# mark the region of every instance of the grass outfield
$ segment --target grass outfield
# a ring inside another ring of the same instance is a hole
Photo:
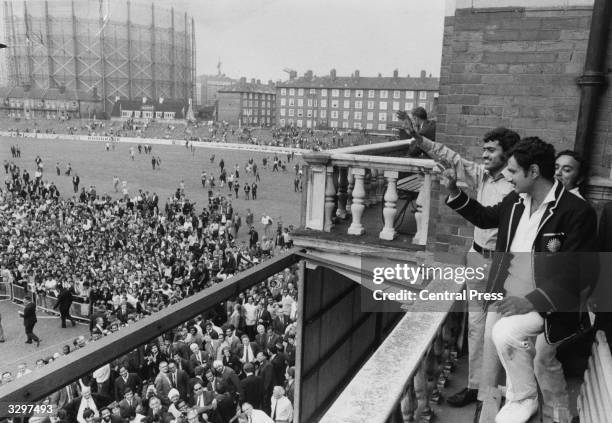
[[[150,155],[136,153],[134,162],[130,159],[129,148],[137,145],[130,143],[118,143],[115,151],[105,152],[105,143],[65,140],[46,140],[0,137],[0,160],[13,160],[22,170],[26,168],[33,178],[36,165],[34,161],[38,154],[43,159],[44,169],[43,179],[55,182],[63,198],[73,194],[72,177],[63,175],[68,161],[80,178],[80,188],[95,185],[98,194],[108,193],[114,198],[119,198],[120,193],[115,193],[112,182],[114,175],[128,182],[128,189],[132,197],[139,189],[158,193],[160,200],[160,208],[164,206],[166,199],[176,191],[181,180],[184,179],[186,196],[192,201],[196,201],[196,211],[208,204],[207,193],[202,187],[200,177],[202,170],[206,170],[208,175],[214,174],[218,182],[220,158],[224,159],[226,170],[231,171],[236,163],[240,165],[240,185],[239,198],[233,200],[234,209],[244,218],[238,239],[246,239],[244,220],[247,207],[253,211],[257,229],[262,236],[263,226],[259,223],[263,214],[269,214],[276,224],[279,219],[286,225],[299,225],[301,193],[295,193],[293,186],[294,176],[293,161],[286,172],[273,173],[261,166],[263,156],[273,159],[273,154],[246,151],[204,148],[196,148],[194,154],[183,146],[173,145],[153,145],[153,155],[161,157],[161,170],[152,170]],[[254,177],[245,175],[244,166],[252,156],[258,166],[261,180],[258,184],[257,200],[245,200],[242,185],[246,182],[253,183]],[[18,143],[21,149],[21,158],[11,159],[10,146]],[[60,162],[61,176],[56,176],[56,162]],[[227,186],[220,190],[217,185],[216,190],[229,194]],[[210,156],[215,153],[215,162],[210,164]],[[278,155],[281,160],[286,161],[286,155]],[[301,160],[296,156],[296,162]]]

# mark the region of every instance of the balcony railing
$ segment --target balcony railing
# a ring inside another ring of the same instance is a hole
[[[446,384],[457,357],[457,347],[461,332],[461,323],[464,316],[460,302],[447,301],[442,306],[439,302],[432,306],[429,312],[423,304],[410,308],[386,339],[347,386],[321,419],[319,423],[396,423],[412,421],[422,423],[429,423],[433,416],[431,405],[440,401],[440,392]],[[427,287],[432,291],[459,292],[463,286],[449,281],[434,281]]]
[[[380,144],[344,148],[322,153],[312,153],[303,156],[309,165],[304,226],[306,231],[336,232],[340,231],[347,236],[341,241],[350,242],[361,239],[386,244],[400,238],[396,225],[399,211],[398,200],[413,202],[415,227],[409,240],[404,237],[396,244],[404,248],[409,244],[423,246],[427,243],[432,199],[432,177],[437,169],[434,160],[401,157],[401,153],[406,151],[410,141],[394,141]],[[382,209],[380,214],[374,211]]]

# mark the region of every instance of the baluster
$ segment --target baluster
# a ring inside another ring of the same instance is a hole
[[[396,206],[398,199],[397,186],[398,172],[394,171],[385,171],[384,176],[387,180],[387,188],[383,198],[385,202],[383,211],[384,227],[379,235],[379,239],[392,240],[396,237],[396,232],[394,228],[394,223],[397,210]]]
[[[414,384],[414,377],[412,377],[407,384],[406,391],[403,396],[400,403],[404,422],[413,422],[415,419],[415,412],[417,408],[417,401]]]
[[[378,195],[377,189],[378,191],[378,177],[379,173],[378,169],[373,168],[372,170],[371,168],[370,183],[370,192],[368,196],[370,200],[370,205],[374,205],[378,204],[379,200]]]
[[[414,377],[414,386],[417,405],[414,418],[419,423],[423,421],[424,416],[426,416],[430,413],[428,389],[427,384],[427,365],[430,352],[428,352],[423,359]]]
[[[383,202],[383,198],[385,193],[385,182],[384,171],[380,170],[378,171],[377,184],[377,203]]]
[[[413,239],[413,244],[422,245],[426,245],[428,232],[431,188],[431,174],[428,173],[424,175],[423,183],[419,192],[419,194],[416,200],[417,210],[415,216],[417,231]]]
[[[334,165],[333,170],[333,177],[334,195],[333,202],[334,200],[334,207],[332,211],[331,218],[333,224],[337,223],[337,214],[339,206],[338,202],[339,200],[338,194],[339,180],[339,174],[340,168]]]
[[[348,183],[347,196],[346,213],[347,215],[351,215],[352,211],[351,212],[352,200],[352,194],[354,187],[354,180],[355,180],[354,176],[352,172],[352,168],[348,168]]]
[[[334,182],[334,170],[333,166],[327,166],[326,169],[325,195],[324,214],[324,225],[323,230],[326,232],[330,232],[334,225],[332,219],[335,202],[336,190]]]
[[[371,170],[369,169],[365,169],[364,182],[364,199],[363,203],[365,207],[369,207],[372,203],[371,202],[370,196],[371,190],[371,181],[370,183],[371,175]]]
[[[365,231],[361,221],[364,210],[365,209],[364,200],[366,193],[364,185],[364,178],[366,170],[362,168],[351,169],[355,179],[354,184],[354,188],[352,194],[352,202],[351,206],[352,222],[347,233],[353,235],[362,235]]]
[[[341,219],[346,219],[347,213],[347,204],[348,196],[347,192],[348,184],[348,178],[347,176],[348,172],[348,168],[342,167],[340,170],[339,182],[338,199],[338,205],[337,216]]]

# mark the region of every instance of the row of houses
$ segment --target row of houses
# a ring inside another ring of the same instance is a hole
[[[333,68],[328,76],[314,76],[311,70],[298,79],[296,71],[291,71],[289,80],[284,82],[263,84],[259,81],[252,80],[248,84],[245,78],[230,86],[217,90],[217,105],[218,119],[234,124],[266,126],[274,125],[321,129],[363,129],[388,132],[397,120],[396,112],[402,110],[410,110],[416,107],[422,107],[431,114],[435,114],[438,95],[439,78],[434,78],[422,71],[420,77],[400,77],[397,70],[389,77],[362,77],[357,69],[350,77],[338,76]]]

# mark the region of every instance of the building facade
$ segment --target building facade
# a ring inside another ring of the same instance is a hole
[[[267,84],[263,84],[258,80],[253,80],[249,83],[246,82],[246,78],[242,78],[238,83],[218,91],[218,120],[227,122],[231,124],[235,124],[259,126],[270,126],[275,124],[276,120],[276,92],[271,80]]]
[[[189,108],[189,104],[185,102],[175,101],[155,101],[145,98],[142,100],[120,100],[116,102],[111,113],[111,117],[117,119],[126,120],[131,119],[139,121],[162,120],[173,120],[186,118]]]
[[[3,115],[15,118],[45,118],[49,119],[66,118],[103,118],[102,100],[94,89],[93,94],[78,90],[72,90],[64,87],[43,89],[35,87],[0,87],[0,109]]]
[[[223,75],[203,75],[198,77],[199,87],[200,85],[199,94],[200,100],[197,105],[206,106],[215,106],[218,99],[218,91],[224,89],[239,82],[239,81]]]
[[[312,71],[308,71],[303,77],[297,78],[295,73],[290,74],[290,80],[277,84],[276,92],[278,115],[277,124],[281,126],[291,126],[318,129],[344,129],[359,130],[363,129],[380,132],[390,132],[389,122],[397,121],[396,111],[407,110],[420,106],[432,113],[438,94],[439,78],[427,77],[423,70],[420,78],[402,77],[395,70],[393,77],[361,77],[358,70],[351,77],[336,77],[336,71],[332,70],[329,76],[321,77],[313,76]]]

